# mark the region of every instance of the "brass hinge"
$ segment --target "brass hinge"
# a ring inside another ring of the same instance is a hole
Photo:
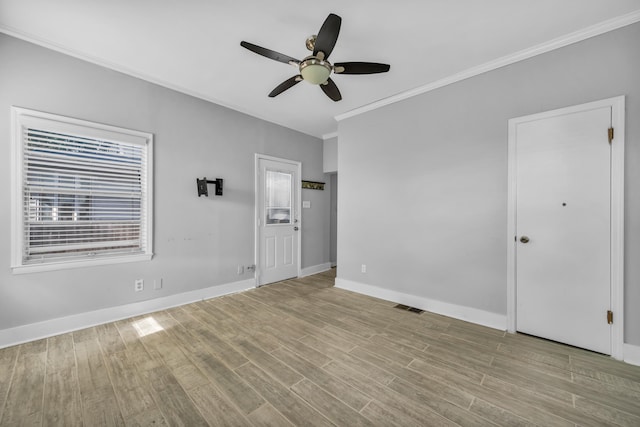
[[[613,324],[613,312],[610,310],[608,310],[607,313],[607,323],[609,324]]]
[[[613,129],[612,127],[608,129],[608,138],[609,144],[611,144],[613,139],[614,139],[614,127]]]

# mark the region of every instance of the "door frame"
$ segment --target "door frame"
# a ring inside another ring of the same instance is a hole
[[[507,222],[507,331],[514,334],[517,330],[516,317],[517,304],[516,285],[516,209],[517,185],[516,154],[517,124],[605,107],[611,107],[612,114],[611,123],[614,130],[614,137],[611,147],[611,245],[610,249],[611,263],[611,309],[614,314],[614,321],[611,328],[611,356],[619,360],[623,360],[624,334],[624,180],[625,96],[615,97],[540,113],[510,119],[508,123],[508,189]]]
[[[262,285],[260,281],[260,237],[259,222],[261,218],[260,213],[259,199],[260,183],[259,175],[260,169],[260,160],[266,160],[289,164],[297,167],[296,180],[294,184],[295,192],[295,208],[299,218],[298,225],[300,231],[297,235],[297,277],[300,277],[301,271],[301,242],[302,228],[301,191],[301,174],[302,162],[280,158],[259,153],[255,153],[254,158],[254,260],[255,270],[254,275],[256,288]]]

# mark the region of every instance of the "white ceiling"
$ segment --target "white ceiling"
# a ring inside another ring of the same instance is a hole
[[[366,105],[437,81],[447,77],[620,16],[638,13],[640,0],[397,0],[393,1],[347,0],[306,1],[281,0],[0,0],[0,31],[175,89],[320,138],[337,130],[336,116]],[[334,80],[342,92],[343,100],[334,104],[319,88],[303,82],[275,98],[266,96],[277,84],[298,73],[294,67],[259,56],[238,45],[243,40],[301,59],[309,54],[303,43],[309,35],[316,33],[330,11],[343,17],[340,36],[330,59],[334,62],[359,61],[391,63],[390,73],[374,75],[337,75]]]

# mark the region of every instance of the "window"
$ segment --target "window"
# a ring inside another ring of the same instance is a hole
[[[13,173],[14,185],[12,227],[12,266],[15,273],[121,262],[148,260],[152,255],[152,182],[152,134],[119,128],[13,107]]]
[[[278,171],[266,170],[266,190],[265,194],[266,206],[266,224],[291,224],[292,200],[292,174]]]

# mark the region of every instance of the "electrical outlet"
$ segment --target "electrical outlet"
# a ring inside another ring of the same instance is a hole
[[[242,265],[238,265],[237,268],[237,274],[240,275],[244,274],[244,266]]]
[[[134,282],[134,288],[135,292],[139,292],[144,290],[144,280],[142,279],[136,279]]]
[[[162,289],[163,283],[163,279],[161,278],[157,279],[154,279],[154,284],[153,282],[154,290],[158,290]]]
[[[366,264],[362,264],[361,267],[361,273],[366,273],[367,268]]]

